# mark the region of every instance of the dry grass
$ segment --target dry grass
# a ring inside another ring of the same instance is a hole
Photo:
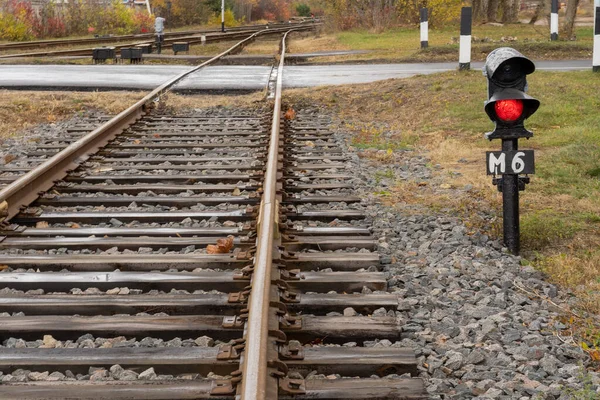
[[[418,26],[391,29],[381,33],[375,33],[364,30],[337,32],[327,32],[313,40],[309,39],[293,40],[291,46],[293,52],[307,52],[327,50],[368,50],[367,54],[335,56],[315,59],[316,63],[347,62],[367,62],[371,61],[392,62],[448,62],[457,61],[459,49],[458,43],[459,31],[458,26],[449,26],[442,29],[431,29],[429,33],[429,48],[421,50]],[[549,42],[549,27],[525,24],[513,24],[503,26],[481,25],[473,26],[472,61],[483,61],[489,52],[495,48],[503,46],[511,46],[534,59],[539,60],[566,59],[586,59],[591,57],[592,45],[592,27],[576,27],[577,41],[565,41]]]
[[[0,95],[0,137],[8,137],[13,136],[21,130],[37,124],[55,122],[69,117],[76,113],[91,109],[95,109],[111,114],[115,114],[123,110],[144,96],[144,92],[79,92],[73,93],[59,92],[17,91],[1,90]]]
[[[336,36],[332,34],[326,34],[324,35],[318,34],[296,33],[291,36],[291,40],[289,42],[289,47],[288,51],[291,53],[309,53],[321,51],[342,50],[351,50],[351,48],[339,42]]]
[[[119,113],[145,96],[147,92],[57,92],[17,91],[1,90],[0,95],[0,138],[15,136],[21,131],[38,124],[50,123],[69,118],[75,114],[89,110],[98,110],[113,115]],[[189,95],[167,94],[167,106],[174,109],[187,108],[199,108],[215,106],[228,107],[252,107],[264,97],[263,93],[258,92],[250,94],[237,96],[205,95]]]
[[[235,107],[246,108],[252,108],[262,104],[265,96],[263,92],[252,92],[254,93],[239,95],[204,95],[200,94],[194,95],[181,95],[171,93],[167,95],[166,106],[174,110],[216,107],[224,107],[231,108]]]
[[[281,40],[279,36],[272,36],[268,37],[259,38],[249,45],[244,48],[241,54],[250,55],[267,55],[275,57],[279,52],[279,47]]]

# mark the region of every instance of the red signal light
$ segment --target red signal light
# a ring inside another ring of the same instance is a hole
[[[522,116],[524,107],[522,100],[516,99],[511,99],[507,100],[500,100],[495,102],[494,106],[496,115],[504,122],[513,122],[517,120]]]

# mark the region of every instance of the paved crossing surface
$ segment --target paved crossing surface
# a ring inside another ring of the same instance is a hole
[[[71,90],[152,89],[174,76],[190,68],[186,66],[160,65],[114,65],[0,65],[0,88],[25,89],[67,89]],[[284,77],[284,87],[310,87],[314,86],[365,83],[394,78],[404,78],[419,74],[428,74],[457,69],[457,63],[416,63],[414,64],[361,64],[294,66],[286,67]],[[210,66],[192,75],[176,86],[176,90],[262,90],[267,85],[271,67],[261,66]],[[537,69],[562,71],[583,70],[591,69],[591,60],[578,60],[576,61],[544,61],[536,62]],[[484,63],[472,63],[472,69],[481,69]]]

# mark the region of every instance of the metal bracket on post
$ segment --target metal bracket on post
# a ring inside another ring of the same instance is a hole
[[[525,177],[519,176],[518,181],[518,187],[519,191],[523,191],[526,189],[526,185],[530,183],[531,180],[530,177]],[[496,186],[499,192],[502,193],[502,183],[503,185],[502,177],[494,177],[492,180],[492,184]]]

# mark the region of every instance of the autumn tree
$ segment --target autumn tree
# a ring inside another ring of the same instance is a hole
[[[561,36],[568,40],[573,37],[573,31],[575,19],[580,0],[568,0],[567,3],[566,10],[565,21],[563,25]]]
[[[299,16],[305,17],[309,17],[311,14],[311,10],[309,5],[302,3],[298,3],[295,8],[298,15]]]

